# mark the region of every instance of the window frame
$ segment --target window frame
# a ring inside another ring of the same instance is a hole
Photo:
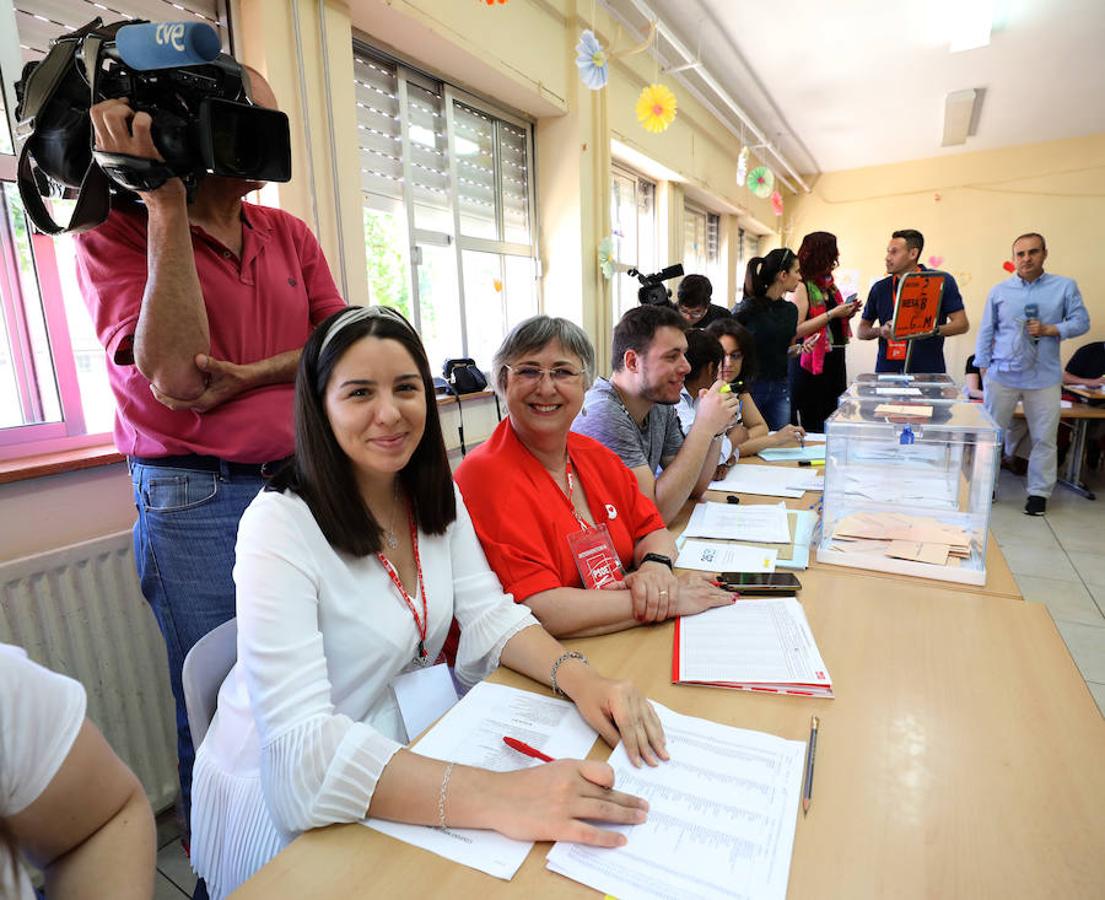
[[[28,219],[27,226],[35,281],[41,305],[47,345],[57,394],[60,420],[0,427],[0,460],[8,460],[111,443],[111,431],[87,432],[77,366],[67,315],[54,238],[37,232]],[[4,278],[6,295],[0,301],[0,313],[4,318],[23,418],[27,418],[27,410],[42,402],[29,357],[30,337],[26,324],[24,291],[17,267],[13,268],[14,237],[11,233],[6,201],[0,198],[0,278]],[[14,0],[0,0],[0,86],[3,92],[3,120],[0,127],[8,129],[13,152],[0,154],[0,184],[11,183],[18,189],[17,167],[20,144],[17,138],[15,84],[24,66]],[[225,39],[226,52],[233,54],[232,0],[217,0],[218,24]]]
[[[651,256],[654,261],[660,260],[659,236],[660,226],[657,205],[659,194],[659,182],[617,160],[611,162],[611,191],[608,200],[613,206],[613,183],[616,178],[632,180],[634,188],[633,202],[635,221],[636,244],[633,261],[618,258],[619,267],[628,266],[640,269],[642,240],[646,238],[641,229],[641,184],[649,185],[652,192],[651,225],[647,237],[651,250]],[[618,270],[614,275],[612,291],[615,295],[612,299],[611,305],[613,316],[612,326],[616,326],[623,312],[618,295],[617,279],[626,273]]]
[[[401,201],[359,191],[362,206],[379,209],[393,204],[404,209],[408,236],[407,279],[413,323],[417,331],[422,332],[422,312],[418,272],[422,246],[452,247],[457,278],[456,289],[460,327],[460,342],[463,355],[469,356],[468,314],[463,256],[466,250],[500,256],[500,277],[506,283],[505,256],[528,258],[532,261],[538,312],[544,310],[544,301],[540,276],[537,202],[536,197],[536,162],[534,154],[534,123],[455,86],[446,80],[426,73],[355,36],[351,46],[355,54],[394,68],[399,109],[399,128],[403,178]],[[493,124],[495,203],[496,233],[505,235],[500,128],[500,123],[506,123],[524,132],[528,173],[526,191],[529,244],[469,236],[462,232],[458,166],[456,116],[455,106],[459,103],[489,117]],[[415,192],[407,187],[413,183],[408,85],[412,83],[424,90],[436,92],[442,98],[447,146],[448,197],[452,220],[452,233],[416,227]]]

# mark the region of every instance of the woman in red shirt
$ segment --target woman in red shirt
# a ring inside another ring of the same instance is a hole
[[[734,602],[731,594],[716,588],[703,575],[674,576],[671,568],[677,549],[653,502],[641,493],[636,478],[616,455],[597,441],[570,430],[594,373],[594,352],[586,335],[574,322],[540,315],[521,323],[510,333],[494,357],[492,376],[509,414],[485,443],[468,455],[455,474],[486,555],[506,591],[531,607],[550,634],[575,637],[607,633]]]

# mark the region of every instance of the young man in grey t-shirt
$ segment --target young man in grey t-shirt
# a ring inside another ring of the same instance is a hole
[[[643,305],[629,310],[615,328],[612,348],[613,372],[609,381],[600,377],[586,394],[583,409],[572,425],[573,430],[594,438],[616,453],[636,476],[644,494],[654,500],[666,524],[673,520],[689,497],[703,494],[715,471],[720,440],[737,411],[737,395],[721,392],[722,382],[715,383],[700,399],[696,419],[686,437],[682,434],[676,409],[690,367],[685,356],[687,345],[682,317],[670,307]]]

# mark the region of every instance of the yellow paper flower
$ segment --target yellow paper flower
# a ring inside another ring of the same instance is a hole
[[[653,133],[662,133],[668,128],[676,116],[677,108],[677,101],[675,96],[667,86],[657,83],[653,83],[644,88],[636,104],[636,115],[639,121],[646,130]]]

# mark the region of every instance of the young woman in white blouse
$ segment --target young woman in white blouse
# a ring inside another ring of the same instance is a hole
[[[636,823],[645,820],[647,802],[612,789],[612,770],[603,762],[567,760],[504,774],[430,760],[404,748],[407,738],[391,683],[399,674],[436,661],[455,615],[461,628],[455,675],[473,685],[500,663],[563,691],[609,744],[623,740],[633,762],[654,764],[666,757],[662,729],[653,710],[630,683],[605,679],[547,634],[524,606],[512,602],[487,564],[461,496],[452,483],[425,352],[413,328],[393,309],[353,307],[321,323],[304,348],[296,384],[296,460],[248,507],[239,527],[236,561],[238,661],[220,690],[217,713],[196,758],[192,811],[192,863],[213,897],[221,897],[242,883],[301,831],[338,822],[356,822],[367,815],[409,823],[493,829],[519,839],[563,839],[605,846],[621,846],[625,838],[590,822]]]

